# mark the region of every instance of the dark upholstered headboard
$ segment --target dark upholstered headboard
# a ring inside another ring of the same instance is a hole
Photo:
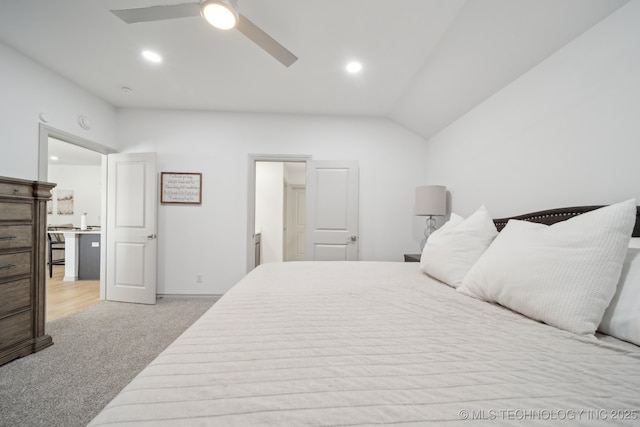
[[[494,219],[494,222],[498,231],[502,230],[510,218],[513,219],[528,221],[550,225],[599,208],[604,206],[580,206],[578,207],[572,207],[547,210],[516,216],[506,218]],[[637,207],[636,220],[632,235],[634,237],[640,237],[640,207]]]

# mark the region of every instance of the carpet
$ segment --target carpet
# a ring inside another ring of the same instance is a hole
[[[45,332],[53,337],[54,345],[37,353],[13,361],[0,367],[0,426],[62,426],[66,427],[85,426],[101,409],[151,361],[209,308],[220,297],[160,297],[155,305],[143,305],[103,301],[82,311],[47,323]]]

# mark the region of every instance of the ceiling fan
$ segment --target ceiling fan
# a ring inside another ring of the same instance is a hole
[[[226,30],[234,27],[284,65],[289,68],[298,58],[287,49],[240,13],[237,4],[237,0],[204,0],[199,3],[191,3],[172,5],[164,5],[122,10],[112,10],[110,11],[128,24],[156,21],[189,17],[201,16],[209,23],[217,28]]]

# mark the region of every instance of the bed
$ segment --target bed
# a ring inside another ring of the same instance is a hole
[[[640,424],[640,346],[610,336],[576,333],[545,324],[503,306],[475,298],[424,273],[416,263],[362,262],[300,262],[265,264],[253,270],[139,374],[89,425],[94,426],[218,426],[279,425],[350,426],[388,424],[409,425],[508,425],[519,424],[546,425],[564,421],[579,425]],[[599,208],[583,207],[549,211],[518,217],[525,221],[553,223]],[[639,210],[634,203],[635,221],[633,236],[640,236]],[[499,230],[507,223],[506,219],[493,221]]]

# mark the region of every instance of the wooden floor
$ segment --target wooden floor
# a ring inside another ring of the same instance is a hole
[[[51,321],[81,310],[95,304],[99,301],[99,281],[89,281],[87,280],[66,282],[62,280],[64,275],[64,265],[53,266],[53,277],[49,278],[47,273],[46,300],[46,322]]]

